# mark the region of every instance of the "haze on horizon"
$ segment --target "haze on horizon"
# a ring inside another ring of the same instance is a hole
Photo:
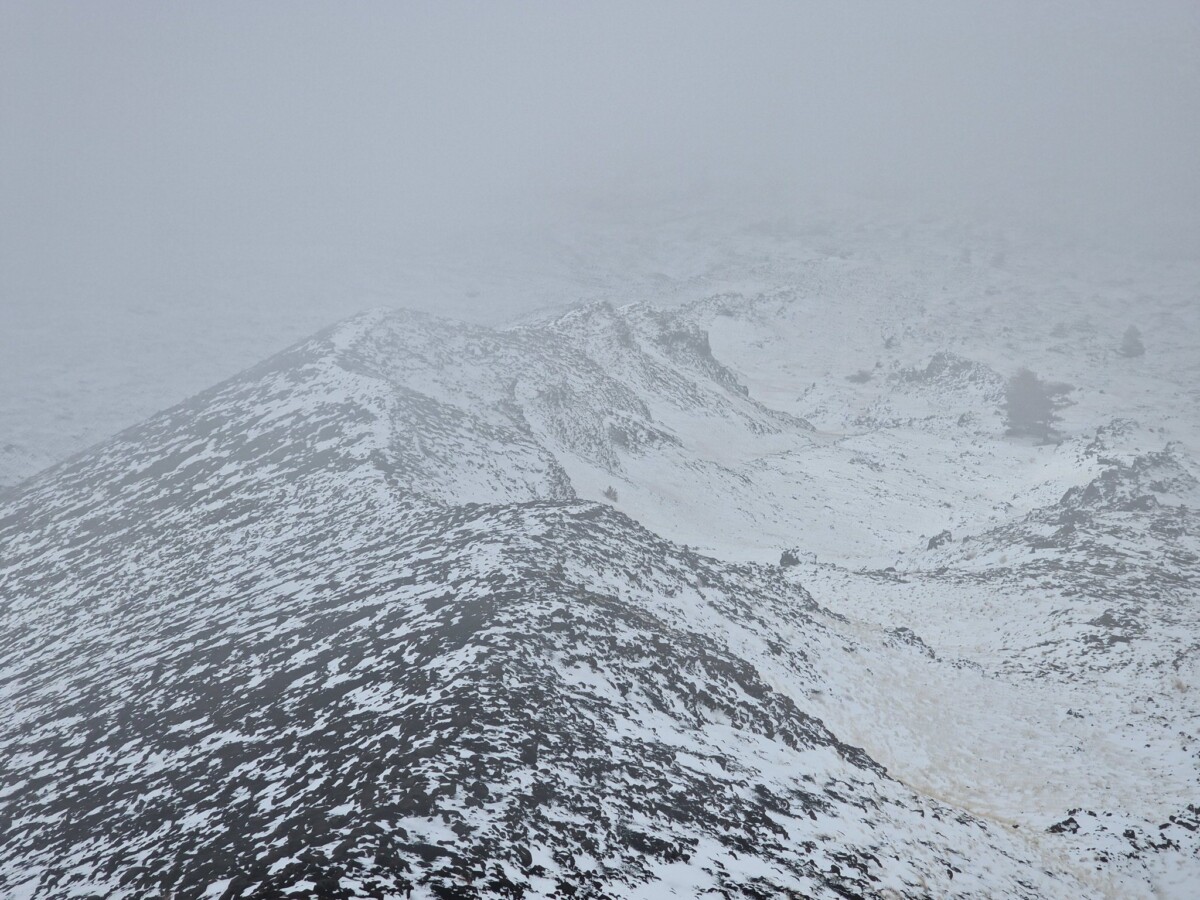
[[[1119,2],[723,3],[322,3],[88,4],[8,1],[0,12],[0,386],[5,396],[28,394],[57,367],[85,385],[95,370],[125,366],[109,383],[162,377],[160,356],[192,369],[163,403],[200,388],[319,326],[370,304],[422,305],[469,317],[495,320],[539,308],[562,281],[528,292],[541,257],[560,267],[556,246],[521,241],[604,214],[651,230],[657,212],[713,204],[803,218],[810,209],[870,207],[904,219],[934,214],[1006,223],[1149,254],[1194,259],[1200,243],[1200,6],[1181,0],[1134,5]],[[482,290],[440,289],[436,273],[417,280],[413,264],[432,252],[477,273]],[[188,344],[190,331],[223,326],[239,349],[218,365]],[[250,342],[252,329],[276,336]],[[507,268],[505,288],[491,274]]]
[[[5,294],[75,270],[118,281],[142,267],[193,263],[239,248],[288,255],[370,239],[403,243],[481,223],[506,228],[538,221],[581,199],[668,194],[702,184],[712,190],[770,195],[787,204],[868,196],[903,206],[999,209],[1080,227],[1098,222],[1163,242],[1200,207],[1200,6],[1179,0],[1149,3],[935,3],[917,3],[319,4],[6,3],[0,14],[0,118]]]

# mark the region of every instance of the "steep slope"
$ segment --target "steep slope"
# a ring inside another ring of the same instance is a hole
[[[1060,499],[977,535],[939,535],[900,570],[855,570],[824,564],[798,567],[806,586],[837,610],[869,622],[894,622],[903,640],[916,641],[928,656],[921,668],[877,654],[872,664],[876,677],[858,685],[859,702],[872,710],[873,729],[858,730],[842,713],[847,693],[843,680],[827,677],[831,695],[819,711],[832,729],[860,744],[904,781],[967,808],[1049,834],[1074,857],[1101,870],[1128,894],[1149,883],[1156,896],[1187,898],[1200,878],[1200,831],[1195,818],[1200,786],[1200,620],[1194,466],[1175,446],[1122,459],[1103,450],[1114,430],[1107,430],[1080,450],[1064,445],[1060,452],[1099,469],[1093,480],[1067,490]]]
[[[1038,841],[912,790],[810,712],[832,671],[846,681],[878,648],[772,567],[721,563],[661,539],[607,506],[577,500],[550,445],[597,465],[614,438],[599,428],[603,403],[618,403],[622,422],[669,436],[640,446],[674,446],[660,416],[684,416],[700,395],[703,417],[803,436],[804,424],[757,406],[709,360],[693,334],[648,355],[640,392],[540,333],[479,334],[421,318],[375,314],[354,320],[24,483],[0,507],[0,693],[0,891],[19,896],[278,896],[661,896],[664,891],[722,896],[1082,896],[1095,890]],[[532,386],[602,399],[571,429],[573,406],[541,400]],[[439,364],[412,369],[416,347],[442,353]],[[473,346],[482,347],[477,378],[461,374]],[[517,370],[528,389],[496,376]]]
[[[1051,834],[1076,858],[1103,871],[1119,895],[1149,889],[1157,896],[1187,898],[1200,889],[1200,846],[1192,808],[1200,791],[1200,672],[1198,660],[1200,565],[1196,542],[1197,394],[1191,377],[1197,357],[1163,347],[1156,359],[1123,359],[1115,349],[1126,308],[1089,302],[1093,318],[1080,322],[1074,298],[997,304],[1006,317],[1002,328],[980,327],[985,318],[951,297],[930,297],[926,319],[906,322],[879,304],[878,330],[867,330],[863,303],[849,304],[845,320],[822,318],[844,341],[807,339],[813,307],[831,308],[830,299],[792,292],[743,300],[725,298],[680,311],[710,328],[717,355],[735,370],[754,396],[809,419],[830,442],[819,455],[807,450],[809,480],[838,484],[847,458],[858,467],[857,480],[784,542],[794,573],[820,601],[868,628],[899,628],[929,654],[921,668],[877,656],[858,694],[874,726],[861,730],[846,709],[846,684],[833,677],[822,714],[835,731],[854,739],[904,781],[971,809]],[[1002,374],[1026,363],[1075,385],[1064,413],[1062,444],[1042,446],[1004,435]],[[1172,325],[1158,339],[1177,350],[1197,335],[1196,308],[1169,310],[1149,301],[1139,314]],[[736,530],[737,520],[719,513],[707,531]],[[789,495],[770,488],[763,502],[789,502]],[[777,558],[764,541],[750,558]],[[779,472],[778,457],[763,464]]]

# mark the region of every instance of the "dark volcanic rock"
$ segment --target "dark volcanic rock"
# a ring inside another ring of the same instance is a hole
[[[660,539],[606,505],[582,502],[530,423],[532,396],[488,375],[471,405],[440,361],[417,386],[399,378],[414,353],[448,353],[496,365],[497,355],[529,351],[543,373],[571,356],[569,345],[548,348],[408,317],[367,317],[320,336],[25,483],[0,505],[0,894],[43,896],[589,897],[653,896],[668,885],[720,897],[970,897],[986,890],[1029,899],[1081,888],[1004,829],[913,792],[803,709],[801,699],[815,687],[811,658],[852,648],[802,588],[788,583],[778,568],[722,564]],[[689,332],[662,345],[704,371],[706,344]],[[744,397],[717,377],[733,415],[759,416]],[[649,428],[644,410],[614,382],[609,397]],[[769,679],[752,660],[776,659]],[[799,636],[786,647],[775,640],[784,628]],[[762,428],[788,424],[760,415]]]

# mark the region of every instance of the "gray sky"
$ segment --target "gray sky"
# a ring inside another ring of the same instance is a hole
[[[403,241],[470,222],[538,219],[556,198],[666,191],[695,184],[766,190],[802,200],[812,192],[1037,208],[1036,213],[1157,223],[1195,209],[1200,198],[1200,5],[1193,2],[653,3],[202,3],[5,3],[0,9],[0,187],[6,267],[25,277],[83,265],[111,271],[250,246],[342,245],[358,236]]]

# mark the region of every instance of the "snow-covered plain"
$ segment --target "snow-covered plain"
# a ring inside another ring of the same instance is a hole
[[[1196,897],[1200,888],[1200,268],[1193,262],[1127,259],[957,226],[875,224],[850,231],[772,220],[734,229],[683,216],[637,241],[587,233],[564,240],[563,262],[531,277],[529,308],[572,307],[500,328],[387,309],[367,312],[12,489],[0,510],[3,676],[0,887],[34,896],[138,894],[146,888],[253,897],[287,889],[404,896],[549,895],[573,886],[577,896],[855,896]],[[11,482],[191,390],[180,377],[92,407],[85,427],[57,430],[21,399],[8,399],[0,414],[25,428],[9,452]],[[1054,445],[1004,435],[1003,383],[1021,365],[1074,387]],[[264,341],[221,353],[217,324],[196,345],[215,370]],[[1130,359],[1116,350],[1128,324],[1141,329],[1148,352]]]

